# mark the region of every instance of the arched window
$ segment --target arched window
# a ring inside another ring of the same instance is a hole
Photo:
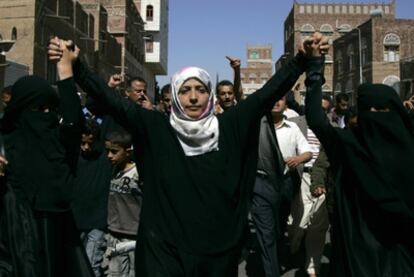
[[[390,75],[383,79],[383,84],[387,85],[395,89],[398,94],[400,94],[400,78],[398,76],[392,75]]]
[[[17,40],[17,31],[16,27],[13,27],[12,29],[11,36],[11,40]]]
[[[348,69],[351,70],[353,69],[354,65],[354,48],[352,44],[350,44],[347,49],[348,65]]]
[[[335,32],[334,31],[331,25],[329,24],[322,24],[320,28],[320,32],[326,35],[331,35]]]
[[[146,10],[146,20],[149,21],[153,21],[153,14],[154,10],[152,5],[147,5]]]
[[[315,28],[310,24],[304,24],[301,28],[301,30],[300,30],[303,36],[308,36],[312,35],[315,31]]]
[[[252,51],[250,54],[250,59],[259,59],[259,53],[255,51]]]
[[[345,33],[351,31],[352,29],[351,25],[347,24],[343,24],[339,26],[338,31],[338,32],[343,33]]]
[[[400,38],[397,34],[393,33],[388,33],[384,38],[383,45],[384,43],[384,61],[387,62],[398,62],[400,59],[400,46],[401,42]]]

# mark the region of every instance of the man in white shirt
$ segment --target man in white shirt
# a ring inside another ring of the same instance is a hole
[[[290,213],[292,200],[299,193],[300,187],[301,179],[298,167],[311,160],[312,156],[311,149],[306,139],[300,130],[296,123],[286,120],[285,117],[284,112],[287,107],[286,104],[286,98],[284,97],[274,104],[272,111],[272,117],[275,129],[277,139],[285,164],[284,172],[285,176],[284,181],[281,187],[280,195],[281,195],[279,210],[280,230],[282,235],[281,240],[285,240],[285,235],[288,217]],[[283,261],[280,262],[283,266]]]

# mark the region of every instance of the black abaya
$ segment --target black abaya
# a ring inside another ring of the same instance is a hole
[[[336,170],[335,193],[335,211],[333,223],[333,251],[331,276],[359,276],[370,277],[391,276],[396,277],[414,276],[414,200],[414,183],[408,168],[414,164],[414,138],[410,121],[395,91],[384,85],[363,84],[358,90],[359,126],[353,130],[343,130],[330,125],[321,107],[321,89],[323,78],[321,73],[322,62],[319,67],[309,71],[307,80],[306,113],[308,123],[325,148],[332,166]],[[370,112],[371,107],[389,112]]]
[[[8,160],[6,175],[7,191],[3,197],[0,218],[0,276],[23,276],[44,277],[69,276],[74,277],[93,276],[86,254],[80,242],[79,234],[75,226],[72,214],[69,208],[76,166],[76,162],[80,147],[80,127],[81,119],[80,102],[76,92],[73,79],[71,78],[58,82],[60,97],[60,106],[58,97],[46,80],[35,76],[27,76],[18,80],[12,88],[12,99],[6,109],[2,127],[2,133],[4,137],[5,153]],[[61,114],[60,124],[56,111]]]

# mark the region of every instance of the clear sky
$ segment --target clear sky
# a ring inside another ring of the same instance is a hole
[[[206,69],[210,74],[214,83],[218,73],[220,79],[233,79],[232,70],[224,56],[228,55],[241,58],[242,67],[246,67],[247,51],[247,45],[271,44],[273,48],[273,61],[277,60],[283,52],[283,24],[293,5],[293,0],[169,0],[169,20],[168,75],[156,77],[160,87],[169,82],[172,75],[181,68],[188,66],[196,66]],[[396,0],[397,18],[414,18],[414,0]],[[353,0],[298,0],[299,3],[357,3],[390,2],[387,0],[357,1]]]

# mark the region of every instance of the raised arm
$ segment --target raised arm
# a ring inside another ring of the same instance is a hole
[[[334,156],[333,154],[336,150],[337,138],[336,140],[337,133],[334,127],[330,123],[321,105],[322,99],[322,86],[325,82],[324,75],[324,58],[320,57],[315,59],[314,61],[306,70],[306,79],[305,84],[307,88],[305,103],[306,108],[305,112],[308,125],[318,138],[324,147],[329,157]]]
[[[234,72],[233,89],[235,96],[236,101],[238,102],[242,99],[243,93],[241,82],[240,70],[240,66],[241,64],[240,59],[236,58],[232,58],[228,56],[225,57],[230,61],[230,65],[233,69]]]
[[[76,171],[76,165],[80,149],[82,114],[79,96],[77,94],[76,88],[73,76],[72,63],[77,57],[78,53],[70,49],[72,43],[63,41],[59,43],[59,49],[61,52],[61,56],[56,65],[59,79],[57,85],[60,98],[59,110],[61,117],[61,121],[59,130],[60,140],[66,151],[66,158],[72,171]]]
[[[143,118],[148,114],[154,112],[142,109],[141,107],[122,97],[111,88],[109,88],[106,82],[99,76],[91,71],[77,58],[72,67],[74,78],[76,82],[84,91],[102,103],[102,104],[109,109],[108,113],[120,124],[129,131],[143,134],[145,126]],[[55,39],[51,39],[49,46],[49,56],[51,59],[60,57],[54,51],[57,43]],[[79,50],[76,46],[76,50],[79,54]]]

